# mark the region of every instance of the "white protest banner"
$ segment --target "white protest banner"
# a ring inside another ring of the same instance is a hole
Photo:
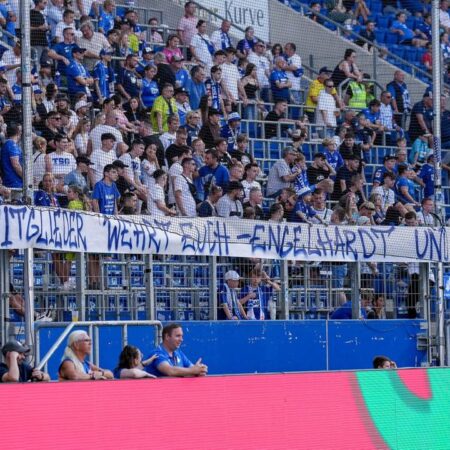
[[[376,262],[449,261],[449,238],[447,228],[363,226],[310,226],[305,224],[268,222],[236,219],[208,218],[176,218],[149,216],[109,216],[57,208],[45,208],[2,205],[0,209],[0,249],[15,249],[34,248],[61,251],[101,253],[192,255],[206,255],[241,257],[258,257],[270,259],[284,259],[311,261],[353,261]]]

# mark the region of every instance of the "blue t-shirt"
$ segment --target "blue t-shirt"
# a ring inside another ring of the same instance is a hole
[[[270,76],[270,83],[274,101],[280,99],[285,100],[289,102],[290,98],[289,88],[285,87],[286,88],[278,88],[276,84],[278,81],[284,83],[288,82],[289,80],[285,71],[279,70],[273,70]]]
[[[13,167],[11,163],[10,158],[19,158],[19,163],[23,169],[23,154],[20,146],[11,139],[6,141],[1,150],[1,160],[3,179],[3,185],[8,188],[22,188],[22,179],[16,172]]]
[[[255,45],[257,41],[257,39],[255,38],[248,40],[244,38],[245,39],[240,40],[237,45],[236,49],[242,53],[249,53],[250,50],[253,50]]]
[[[395,183],[395,190],[398,201],[399,201],[404,204],[411,203],[411,201],[404,197],[401,191],[402,186],[403,187],[407,187],[407,190],[410,196],[415,200],[416,200],[415,195],[415,189],[414,184],[412,181],[405,177],[399,177]]]
[[[97,61],[92,72],[92,76],[94,80],[98,80],[99,89],[103,98],[109,98],[111,95],[110,83],[115,83],[115,75],[114,70],[110,67],[106,65],[101,61]],[[97,99],[97,95],[94,89],[94,99]]]
[[[424,198],[430,197],[434,195],[434,182],[435,170],[432,164],[426,163],[422,167],[418,175],[419,178],[421,178],[425,185],[423,190],[423,194]]]
[[[14,104],[19,105],[21,104],[22,100],[22,86],[15,83],[11,88],[14,95],[14,101],[13,99]]]
[[[187,84],[189,79],[190,79],[189,73],[184,69],[180,69],[175,73],[176,85],[179,88],[187,88]]]
[[[146,108],[152,108],[155,100],[160,95],[158,85],[156,81],[147,79],[148,78],[142,78],[141,94],[142,102]]]
[[[375,170],[373,177],[373,183],[374,183],[378,182],[381,186],[384,182],[384,174],[390,171],[387,170],[385,166],[383,166]]]
[[[23,362],[18,366],[19,368],[19,382],[26,382],[30,380],[31,380],[33,369],[31,366],[24,362]],[[0,382],[2,382],[3,375],[9,372],[8,366],[4,363],[0,363]]]
[[[58,207],[59,205],[58,199],[53,195],[46,192],[42,190],[39,190],[34,192],[34,204],[37,206],[49,206]]]
[[[307,171],[305,170],[301,170],[303,171],[299,172],[293,183],[293,186],[297,193],[298,195],[301,190],[310,186],[307,175]],[[293,168],[291,173],[294,173],[295,168]]]
[[[344,162],[342,156],[339,151],[335,150],[334,152],[330,152],[330,151],[326,149],[323,153],[325,154],[327,162],[335,171],[337,173],[338,169],[344,165]]]
[[[431,25],[430,25],[423,21],[421,21],[416,25],[416,29],[417,29],[426,35],[427,39],[430,41],[432,40],[431,29],[432,31]]]
[[[65,42],[62,42],[55,44],[52,48],[57,54],[63,56],[69,60],[69,61],[73,61],[72,50],[76,45],[75,43],[69,44],[63,43]],[[65,65],[63,61],[58,60],[57,65],[57,71],[59,71],[61,75],[66,75],[66,70],[68,66]]]
[[[240,133],[240,129],[238,128],[233,130],[227,123],[226,125],[225,125],[221,128],[221,132],[220,133],[221,137],[226,139],[228,147],[227,148],[228,152],[231,152],[237,149],[237,143],[236,141],[237,137]]]
[[[162,344],[155,349],[151,356],[155,354],[158,356],[150,365],[146,366],[144,370],[149,373],[158,377],[163,377],[167,375],[159,371],[158,367],[163,363],[167,363],[173,367],[179,367],[188,368],[192,366],[193,364],[184,354],[181,350],[174,350],[172,356],[169,354]]]
[[[367,119],[373,124],[377,123],[376,122],[376,121],[380,120],[380,111],[376,112],[372,112],[370,108],[368,108],[362,111],[366,118]]]
[[[415,35],[413,31],[406,26],[407,25],[398,21],[394,21],[391,28],[396,30],[400,30],[403,31],[403,35],[400,36],[400,42],[407,40],[413,39]]]
[[[103,30],[103,34],[107,34],[110,30],[114,28],[114,19],[113,15],[104,11],[103,11],[100,16],[98,23],[98,28],[100,28]]]
[[[102,180],[95,184],[94,189],[92,195],[92,199],[98,200],[100,213],[110,215],[114,214],[115,210],[116,200],[121,196],[114,182],[110,185],[108,185]]]
[[[191,79],[186,81],[186,88],[189,92],[189,100],[191,108],[195,110],[199,109],[201,97],[206,96],[206,88],[204,82],[197,83]]]
[[[76,80],[77,77],[88,78],[90,77],[88,70],[81,64],[77,61],[73,60],[66,69],[66,72],[68,84],[68,90],[71,95],[74,95],[80,92],[86,93],[90,98],[90,92],[88,87],[80,84]]]
[[[134,71],[131,71],[123,67],[120,72],[119,79],[118,81],[129,95],[133,97],[138,97],[140,92],[139,82],[138,84],[139,79]]]
[[[229,173],[227,169],[223,166],[219,164],[215,169],[213,169],[206,165],[200,168],[199,173],[204,189],[205,195],[205,200],[209,192],[210,186],[214,184],[219,186],[225,191],[227,185],[229,181]]]
[[[317,213],[311,206],[307,204],[300,198],[296,203],[295,207],[292,213],[291,221],[296,222],[303,222],[303,218],[302,220],[298,215],[297,212],[300,212],[304,214],[308,219],[314,217]]]
[[[352,301],[348,301],[342,305],[333,312],[330,318],[333,320],[343,320],[348,319],[348,320],[352,319]],[[367,315],[365,309],[361,308],[361,316],[365,319]]]

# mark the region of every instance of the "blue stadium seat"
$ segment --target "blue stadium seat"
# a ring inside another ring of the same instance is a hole
[[[370,9],[372,14],[381,14],[382,12],[383,6],[381,2],[375,1],[377,2],[373,2]]]
[[[417,22],[415,17],[411,15],[412,16],[407,17],[406,22],[407,23],[405,23],[407,27],[413,30],[415,30],[417,26]]]
[[[270,147],[269,157],[272,159],[280,159],[281,155],[280,154],[280,146],[278,142],[271,142],[273,141],[269,142],[269,149]]]
[[[327,28],[332,31],[336,31],[337,28],[335,24],[334,26],[334,23],[329,22],[325,21],[323,25]]]
[[[130,268],[130,286],[136,288],[140,287],[144,287],[144,267],[141,265],[132,265]]]
[[[404,59],[404,50],[403,46],[397,45],[391,45],[390,48],[390,50],[392,53],[400,58]]]
[[[398,34],[388,31],[386,34],[386,44],[398,44]]]
[[[106,284],[107,288],[112,289],[116,288],[121,288],[123,284],[122,281],[122,270],[121,265],[113,264],[108,264],[106,267]]]
[[[390,22],[390,17],[388,16],[381,15],[377,17],[377,27],[382,30],[385,30],[389,28]]]
[[[131,320],[131,313],[130,306],[128,302],[128,298],[127,295],[121,295],[119,298],[119,320]]]
[[[264,154],[265,142],[256,139],[252,141],[253,143],[253,154],[254,158],[260,159],[264,158]]]
[[[164,266],[158,265],[154,265],[153,268],[153,282],[155,286],[163,286],[165,281],[164,282],[165,275]]]
[[[414,47],[408,47],[405,49],[404,58],[405,60],[411,63],[415,63],[419,61],[417,49]]]
[[[378,29],[376,30],[375,31],[376,41],[378,44],[382,44],[385,43],[386,35],[386,31],[382,29]]]

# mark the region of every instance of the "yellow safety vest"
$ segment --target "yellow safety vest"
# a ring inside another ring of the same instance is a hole
[[[351,88],[352,96],[349,100],[349,107],[357,109],[365,109],[367,106],[367,95],[366,90],[364,85],[355,81],[349,82],[349,87]]]

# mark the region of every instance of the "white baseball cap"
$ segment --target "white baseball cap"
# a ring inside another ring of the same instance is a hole
[[[233,270],[229,270],[231,271],[226,272],[224,277],[225,281],[231,280],[236,281],[238,281],[240,278],[239,274],[235,271]]]

